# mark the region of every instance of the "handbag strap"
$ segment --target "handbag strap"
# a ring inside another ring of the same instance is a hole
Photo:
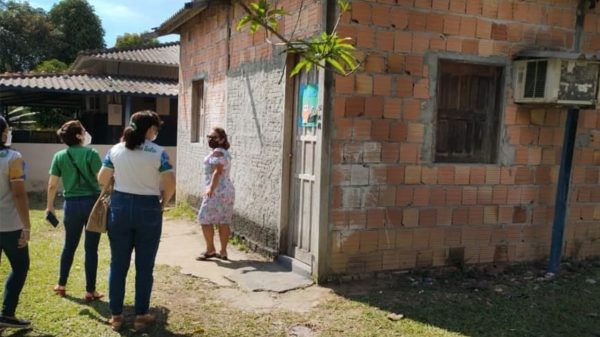
[[[76,163],[74,159],[70,153],[68,148],[66,152],[73,166],[74,166],[80,177],[83,177],[83,179],[92,189],[96,189],[96,188],[93,183],[91,183],[88,179],[82,172]]]

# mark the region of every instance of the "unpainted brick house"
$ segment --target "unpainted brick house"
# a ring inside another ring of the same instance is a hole
[[[557,179],[567,108],[557,106],[513,103],[513,60],[524,51],[573,52],[579,43],[582,53],[593,54],[600,49],[600,10],[585,8],[585,16],[578,19],[576,0],[409,0],[351,1],[352,10],[343,16],[338,34],[354,39],[358,58],[364,61],[360,70],[346,77],[320,71],[289,78],[288,73],[295,60],[268,42],[263,30],[254,35],[234,29],[243,12],[239,5],[215,1],[192,1],[158,28],[159,34],[177,33],[181,35],[178,155],[178,198],[197,201],[202,194],[202,159],[208,152],[204,137],[212,126],[223,126],[231,137],[236,195],[234,229],[258,248],[273,255],[287,255],[306,265],[315,277],[448,265],[455,262],[477,263],[529,261],[549,256]],[[581,258],[600,254],[599,117],[598,110],[583,110],[580,115],[571,181],[563,256]],[[308,37],[332,28],[337,15],[335,1],[285,0],[277,2],[291,14],[279,26],[286,36]]]

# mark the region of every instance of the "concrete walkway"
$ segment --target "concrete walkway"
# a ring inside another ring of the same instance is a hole
[[[163,264],[180,267],[182,273],[202,278],[221,287],[237,287],[247,292],[258,292],[263,291],[268,292],[283,293],[293,290],[306,288],[313,285],[313,281],[289,270],[254,253],[247,253],[237,250],[235,246],[228,245],[228,256],[229,260],[225,261],[217,258],[212,258],[205,261],[196,261],[195,259],[201,252],[205,251],[205,245],[200,226],[190,221],[176,219],[178,220],[165,220],[163,227],[163,232],[157,259],[157,264]],[[218,238],[214,237],[219,250]]]

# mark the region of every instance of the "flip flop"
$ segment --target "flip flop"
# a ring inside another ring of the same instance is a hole
[[[210,258],[216,257],[218,256],[216,252],[211,253],[205,252],[203,252],[197,257],[196,258],[197,261],[202,261],[206,260]]]
[[[216,257],[222,260],[228,260],[228,256],[226,255],[217,254],[217,256]]]

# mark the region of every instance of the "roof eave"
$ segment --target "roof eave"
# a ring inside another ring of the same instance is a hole
[[[185,4],[184,8],[183,8],[166,21],[162,23],[159,27],[153,29],[159,35],[157,36],[162,36],[170,34],[179,33],[178,29],[187,22],[192,19],[198,14],[207,8],[209,1],[207,0],[196,0]]]

